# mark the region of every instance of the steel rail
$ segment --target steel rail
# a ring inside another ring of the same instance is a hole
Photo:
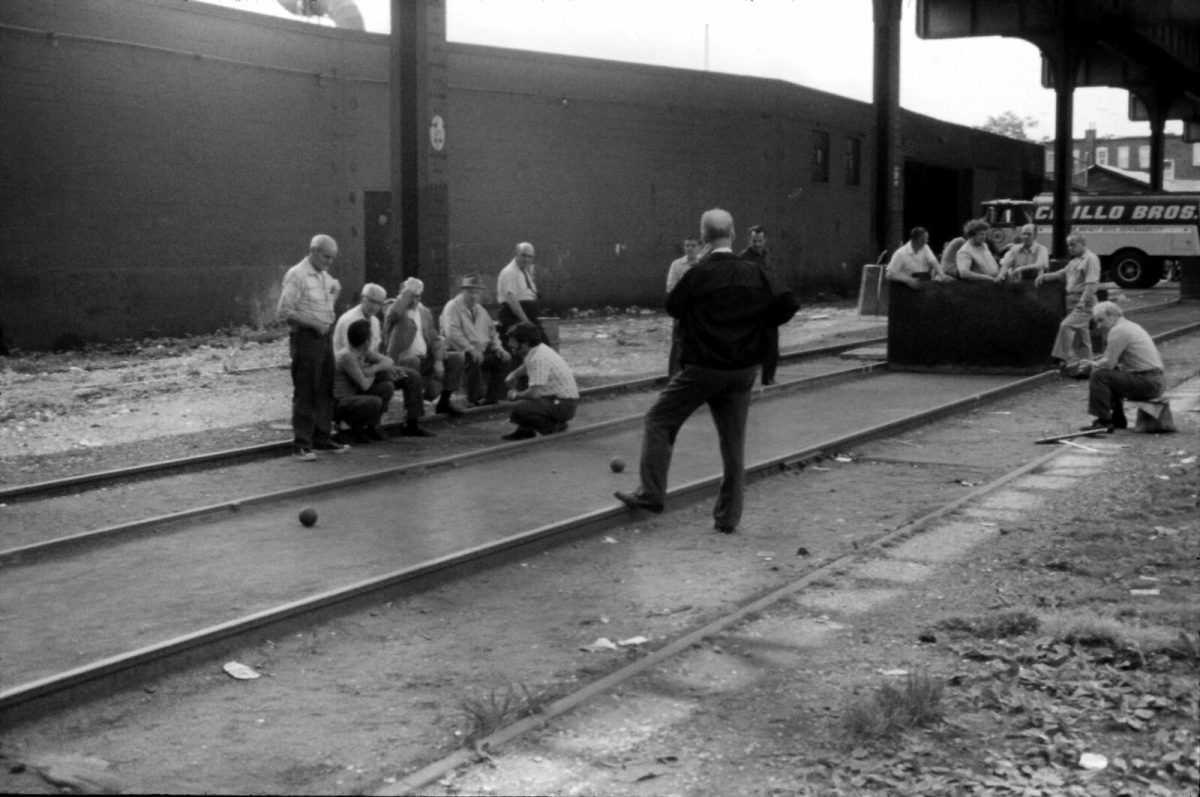
[[[451,576],[606,530],[629,517],[630,510],[618,504],[611,507],[573,516],[416,565],[326,591],[176,637],[0,691],[0,722],[18,722],[90,696],[104,694],[189,662],[205,660],[227,650],[267,638],[403,594],[417,591],[424,585],[438,583]],[[786,466],[907,428],[1034,387],[1057,378],[1057,372],[1049,371],[1018,380],[885,423],[872,426],[789,453],[747,465],[747,480],[764,478]],[[709,477],[681,484],[667,493],[669,503],[690,502],[710,492],[721,478]],[[605,423],[610,427],[629,421],[622,419]]]
[[[31,563],[51,555],[92,547],[139,534],[147,534],[185,521],[302,496],[307,496],[412,473],[454,467],[499,456],[534,445],[553,445],[585,435],[597,434],[640,423],[645,415],[639,412],[575,427],[562,434],[494,445],[440,457],[385,467],[319,482],[257,494],[237,497],[215,503],[86,531],[7,549],[0,550],[0,567]],[[871,375],[884,370],[882,363],[868,363],[816,376],[783,382],[755,392],[754,401],[784,393],[814,388]]]
[[[227,463],[243,459],[265,458],[290,453],[293,444],[290,438],[281,440],[191,455],[153,462],[0,488],[0,502],[37,498],[67,492],[85,487],[91,488],[137,477],[194,469],[214,463]],[[794,349],[781,353],[780,363],[801,361],[840,353],[852,349],[886,342],[886,337],[872,337],[815,347]],[[667,376],[651,375],[584,388],[580,392],[582,397],[595,397],[623,392],[632,392],[651,389],[666,383]],[[463,412],[467,418],[485,416],[506,410],[510,405],[507,401],[491,406],[469,408]],[[386,425],[388,429],[400,428],[399,422]]]

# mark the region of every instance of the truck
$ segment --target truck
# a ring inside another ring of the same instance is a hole
[[[1165,276],[1176,273],[1181,257],[1200,256],[1200,194],[1188,193],[1071,195],[1071,231],[1083,234],[1090,250],[1100,257],[1104,277],[1124,288],[1146,288],[1154,286]],[[1043,193],[1030,200],[996,199],[983,202],[983,218],[990,224],[989,243],[1000,253],[1018,241],[1020,228],[1029,222],[1037,225],[1037,241],[1050,248],[1053,229],[1053,194]]]

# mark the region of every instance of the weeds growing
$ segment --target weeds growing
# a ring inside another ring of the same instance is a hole
[[[939,679],[924,673],[908,673],[903,687],[886,682],[866,696],[855,699],[848,704],[842,718],[843,732],[849,741],[856,742],[889,738],[916,727],[928,726],[941,720],[944,683]]]

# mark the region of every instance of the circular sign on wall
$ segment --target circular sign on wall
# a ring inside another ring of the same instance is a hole
[[[430,129],[430,138],[434,151],[441,151],[445,144],[446,135],[444,122],[441,116],[435,114],[432,118]]]

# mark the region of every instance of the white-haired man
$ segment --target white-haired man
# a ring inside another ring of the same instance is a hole
[[[331,334],[335,319],[335,304],[340,291],[340,283],[327,272],[339,254],[336,242],[330,235],[318,234],[310,240],[309,254],[285,273],[277,309],[278,317],[290,326],[289,345],[293,386],[292,417],[294,456],[303,461],[315,460],[314,449],[343,452],[349,448],[335,439],[332,434],[334,362]]]
[[[429,400],[437,399],[436,413],[457,416],[463,414],[449,402],[453,392],[459,388],[462,376],[462,355],[457,353],[447,356],[439,327],[430,309],[422,303],[424,284],[419,278],[409,277],[402,284],[399,296],[386,312],[385,327],[386,352],[398,366],[412,369],[420,375],[424,397]]]
[[[1087,378],[1092,354],[1090,326],[1101,271],[1099,258],[1087,248],[1086,239],[1080,233],[1070,233],[1066,242],[1072,258],[1062,270],[1042,273],[1035,279],[1035,286],[1051,281],[1065,281],[1068,313],[1061,323],[1050,355],[1059,360],[1064,373],[1079,378]]]
[[[1159,398],[1164,390],[1163,362],[1151,336],[1139,325],[1124,318],[1122,309],[1110,300],[1095,304],[1092,314],[1098,328],[1107,333],[1105,353],[1091,362],[1088,408],[1095,420],[1083,429],[1123,429],[1128,427],[1123,408],[1124,399],[1142,401]]]
[[[1036,240],[1037,232],[1034,224],[1026,224],[1021,227],[1019,234],[1019,242],[1009,247],[1003,255],[1000,265],[1000,275],[1002,279],[1021,280],[1027,274],[1035,278],[1047,269],[1049,261],[1049,253],[1047,248]]]

